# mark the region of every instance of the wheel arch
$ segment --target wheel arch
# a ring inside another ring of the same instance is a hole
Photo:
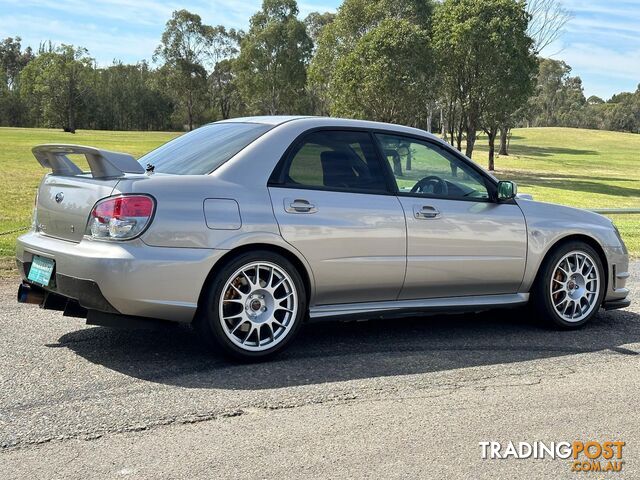
[[[605,292],[607,292],[609,280],[609,267],[607,258],[603,247],[595,238],[585,234],[579,233],[570,234],[560,238],[551,243],[542,257],[537,269],[533,284],[535,285],[541,273],[542,268],[546,261],[553,252],[561,246],[574,241],[580,241],[587,244],[595,250],[603,266]]]
[[[241,254],[258,250],[266,250],[280,255],[290,261],[298,272],[303,282],[308,306],[313,295],[314,285],[312,272],[305,262],[296,254],[290,250],[279,245],[268,243],[258,242],[243,244],[229,250],[217,261],[208,274],[202,286],[198,299],[198,310],[202,304],[202,300],[217,273],[229,262]]]

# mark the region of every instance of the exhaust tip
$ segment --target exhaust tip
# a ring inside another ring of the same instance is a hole
[[[17,296],[17,301],[20,303],[35,304],[39,305],[43,303],[44,299],[44,290],[33,288],[27,284],[21,284],[18,289]]]

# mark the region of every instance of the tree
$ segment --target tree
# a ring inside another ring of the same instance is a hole
[[[480,2],[473,0],[445,0],[437,10],[434,25],[434,43],[439,61],[443,90],[451,105],[457,105],[464,120],[464,127],[466,138],[466,156],[472,156],[478,129],[482,126],[482,117],[486,110],[488,101],[492,101],[490,92],[504,87],[502,77],[504,68],[508,68],[511,55],[528,56],[531,40],[526,34],[528,17],[522,3],[506,0],[487,0]]]
[[[204,105],[203,97],[206,92],[206,81],[207,77],[205,63],[211,54],[210,48],[216,35],[213,27],[203,24],[200,16],[183,9],[174,11],[171,18],[167,23],[161,38],[161,43],[156,49],[153,60],[162,59],[164,64],[161,70],[165,76],[167,84],[175,94],[177,103],[185,109],[187,122],[189,130],[193,130],[195,118]]]
[[[524,106],[534,89],[538,64],[532,50],[533,40],[526,34],[528,19],[526,14],[516,3],[513,7],[503,12],[494,32],[493,46],[495,50],[493,54],[486,52],[492,56],[494,68],[498,75],[491,73],[490,77],[486,79],[483,91],[481,122],[489,141],[488,168],[492,172],[495,168],[495,141],[499,131],[508,132],[512,125],[514,114],[517,110]]]
[[[17,126],[23,122],[26,113],[24,103],[19,91],[19,77],[22,70],[33,58],[32,50],[28,46],[23,52],[20,37],[13,38],[9,37],[0,42],[0,125]]]
[[[603,99],[595,95],[592,95],[587,99],[587,103],[590,105],[597,105],[604,104],[605,102]]]
[[[210,27],[207,32],[208,36],[208,45],[207,56],[210,63],[215,66],[219,62],[237,55],[239,46],[239,42],[243,34],[241,31],[237,31],[234,29],[227,30],[222,24],[214,27]]]
[[[613,96],[607,104],[609,108],[608,114],[606,118],[604,127],[611,130],[624,131],[635,133],[640,133],[640,84],[635,93],[624,92]]]
[[[534,90],[538,64],[533,51],[533,41],[527,34],[527,29],[529,18],[520,5],[513,3],[511,7],[501,15],[500,20],[495,27],[493,45],[493,64],[496,75],[492,71],[490,77],[486,79],[486,85],[483,91],[482,111],[481,115],[483,128],[488,137],[489,148],[488,157],[488,169],[492,172],[495,168],[495,145],[496,137],[500,132],[500,155],[507,155],[507,136],[514,123],[516,112],[525,105]]]
[[[316,47],[320,35],[326,26],[330,24],[335,20],[336,14],[331,12],[326,12],[322,13],[315,11],[310,13],[305,17],[304,22],[308,36]]]
[[[20,88],[21,96],[28,99],[32,115],[46,126],[61,127],[65,132],[75,133],[77,126],[78,117],[81,112],[93,72],[93,60],[88,55],[88,51],[84,48],[64,44],[57,48],[51,48],[49,52],[43,51],[22,70],[20,81]]]
[[[22,52],[21,39],[20,37],[13,38],[9,37],[4,39],[0,43],[0,70],[9,90],[14,90],[17,84],[20,72],[34,57],[32,50],[29,46]]]
[[[209,58],[213,64],[213,68],[208,78],[209,90],[214,112],[213,117],[216,119],[221,118],[226,119],[230,117],[232,108],[239,103],[237,88],[235,84],[235,75],[233,71],[233,65],[232,58],[237,55],[242,32],[238,32],[232,29],[227,31],[224,26],[219,25],[213,29],[209,51]]]
[[[330,93],[332,101],[331,113],[335,115],[411,125],[417,125],[420,119],[425,120],[425,106],[422,102],[430,90],[432,82],[431,55],[428,36],[424,30],[404,19],[386,19],[363,36],[352,51],[339,59],[336,64]]]
[[[324,27],[318,38],[317,49],[309,69],[309,84],[324,109],[333,113],[344,112],[344,106],[339,104],[351,94],[370,104],[359,109],[350,98],[350,104],[355,108],[350,116],[362,116],[364,110],[371,111],[373,103],[377,103],[375,110],[380,112],[384,102],[385,118],[391,110],[400,111],[391,105],[396,100],[384,84],[392,80],[394,70],[383,71],[381,66],[386,65],[390,68],[399,68],[398,77],[404,79],[397,84],[402,95],[415,87],[414,83],[423,83],[427,79],[433,79],[433,62],[429,63],[432,56],[429,38],[433,5],[429,0],[345,0],[332,23]],[[382,98],[370,98],[358,91],[358,86],[348,78],[350,69],[370,82],[369,91],[375,92],[375,74],[384,75],[379,90],[387,95]],[[398,121],[425,124],[428,114],[418,118],[411,118],[411,113],[407,112],[403,119]],[[431,88],[422,89],[419,99],[425,99],[434,93],[435,82],[430,82]],[[412,38],[401,38],[393,29],[395,25]],[[356,51],[365,54],[372,63],[368,64],[357,57]],[[418,72],[419,67],[423,69],[419,75],[408,82],[407,75]],[[395,59],[393,50],[394,45],[402,50]],[[409,50],[409,45],[415,47],[414,51]],[[421,113],[427,112],[424,104]],[[414,101],[413,112],[418,106]],[[374,52],[377,47],[381,49],[379,53]],[[385,34],[391,35],[385,39]],[[417,66],[410,63],[417,62]]]
[[[337,14],[330,12],[321,13],[319,12],[311,12],[304,20],[307,33],[313,44],[313,54],[315,54],[317,49],[319,39],[325,28],[335,20]],[[330,114],[328,101],[325,89],[326,84],[320,83],[314,83],[307,81],[306,90],[310,105],[310,113],[315,115],[326,116]]]
[[[527,108],[523,109],[522,122],[526,125],[543,126],[557,126],[599,129],[640,133],[640,88],[635,92],[622,92],[614,95],[606,102],[600,97],[592,96],[585,100],[581,77],[571,75],[571,67],[562,61],[547,59],[539,59],[540,65],[535,94],[529,99]]]
[[[536,55],[538,55],[555,42],[561,35],[566,25],[572,18],[572,14],[562,6],[559,0],[526,0],[526,10],[529,15],[529,22],[527,32],[529,36],[533,39],[534,44],[533,48]],[[507,125],[503,125],[500,129],[500,155],[508,155],[508,137],[511,126]]]
[[[579,116],[579,112],[586,103],[582,89],[582,83],[579,77],[570,77],[571,67],[562,61],[540,58],[535,93],[529,100],[528,114],[531,122],[534,126],[557,126],[562,125],[567,126],[566,122],[573,122],[571,126],[576,126],[575,121]]]
[[[135,65],[129,65],[114,61],[113,65],[95,71],[91,94],[91,103],[87,113],[87,120],[92,128],[102,129],[127,130],[169,129],[174,127],[170,121],[173,105],[169,95],[157,86],[157,72],[151,69],[146,62],[141,62]]]
[[[229,119],[234,108],[238,107],[240,100],[235,82],[235,78],[232,60],[225,59],[216,63],[213,71],[209,77],[210,88],[213,104],[222,119]]]
[[[577,76],[567,78],[565,85],[564,103],[559,110],[558,115],[558,122],[560,125],[573,127],[577,128],[581,126],[581,117],[586,105],[586,99],[584,95],[584,91],[581,78]]]
[[[297,113],[305,110],[306,67],[312,51],[312,43],[306,31],[305,25],[297,19],[298,9],[296,0],[264,0],[261,10],[252,16],[249,30],[240,43],[240,54],[234,64],[238,88],[249,112],[256,114],[270,114]]]

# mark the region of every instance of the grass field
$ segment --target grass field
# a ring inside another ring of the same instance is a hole
[[[615,132],[565,128],[532,128],[514,130],[510,148],[510,157],[497,157],[495,175],[500,179],[513,180],[518,184],[519,192],[532,194],[536,200],[551,202],[588,209],[607,208],[640,208],[640,135]],[[640,257],[640,215],[613,215],[612,219],[618,227],[631,254],[635,257]],[[488,152],[486,141],[482,141],[473,158],[486,167]]]
[[[520,192],[533,194],[535,199],[585,208],[640,207],[640,135],[588,130],[557,128],[516,129],[511,140],[510,156],[496,158],[496,177],[517,181]],[[54,130],[39,129],[0,128],[0,184],[3,194],[0,198],[0,274],[12,268],[15,240],[20,232],[2,235],[2,233],[29,226],[35,193],[39,181],[46,171],[40,167],[30,152],[32,146],[43,143],[72,143],[90,145],[111,150],[128,152],[137,157],[174,137],[177,133],[143,132],[80,131],[73,135]],[[640,214],[614,218],[632,254],[640,257]],[[487,162],[487,140],[481,137],[473,159],[485,167]]]

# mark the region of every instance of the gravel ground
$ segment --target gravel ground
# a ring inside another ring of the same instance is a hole
[[[640,410],[640,303],[637,292],[640,263],[632,264],[631,288],[635,299],[630,309],[602,313],[586,328],[571,333],[548,330],[521,310],[417,319],[307,325],[291,349],[268,364],[239,365],[207,352],[190,330],[180,327],[156,331],[123,331],[84,326],[82,321],[14,302],[17,281],[0,282],[0,478],[275,478],[505,478],[640,478],[640,424],[635,413]],[[571,473],[569,460],[481,460],[478,441],[566,441],[587,440],[625,440],[622,474]]]

